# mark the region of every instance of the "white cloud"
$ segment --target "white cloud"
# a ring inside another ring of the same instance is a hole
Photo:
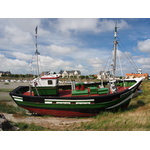
[[[1,55],[3,63],[3,67],[1,66],[0,70],[9,70],[14,73],[29,73],[30,68],[29,63],[32,59],[32,55],[35,51],[35,47],[34,34],[36,25],[38,25],[38,49],[41,54],[40,58],[41,66],[42,71],[50,70],[58,72],[62,69],[65,70],[80,70],[82,74],[96,74],[104,67],[110,53],[109,48],[112,47],[101,48],[97,48],[97,44],[92,48],[91,48],[90,42],[96,43],[94,38],[99,38],[98,34],[102,32],[106,32],[113,31],[115,23],[113,19],[104,19],[90,18],[92,19],[85,18],[77,19],[72,19],[0,19],[1,22],[0,27],[0,50],[5,55]],[[119,29],[125,29],[130,27],[125,20],[119,19],[118,24]],[[123,55],[119,50],[119,55],[123,57]],[[88,43],[83,40],[89,39]],[[79,36],[83,34],[82,40]],[[92,39],[90,36],[92,32]],[[102,41],[104,39],[98,39]],[[106,37],[104,33],[104,38]],[[91,38],[91,41],[89,40]]]
[[[4,27],[14,28],[14,27],[19,30],[26,32],[31,32],[31,33],[33,32],[34,34],[34,30],[36,26],[41,24],[41,19],[25,18],[7,18],[3,19],[0,19],[1,22],[0,27],[1,28],[6,28]]]
[[[49,45],[51,46],[47,46],[47,50],[48,48],[52,53],[63,54],[68,54],[69,52],[69,54],[77,50],[79,50],[75,47],[71,47],[63,46],[53,45]]]
[[[101,58],[101,59],[97,57],[92,57],[94,58],[89,58],[87,59],[88,65],[89,65],[91,69],[91,73],[89,74],[93,74],[94,71],[97,75],[99,72],[100,71],[104,70],[104,68],[106,64],[104,63],[106,63],[105,60],[101,60],[104,58]]]
[[[40,61],[41,71],[45,71],[49,70],[50,71],[54,71],[58,72],[62,69],[66,69],[65,68],[72,65],[72,63],[68,61],[66,61],[59,59],[56,58],[55,60],[54,58],[47,56],[40,56]]]
[[[140,58],[136,61],[140,64],[148,64],[149,66],[150,62],[150,58]]]
[[[75,19],[66,19],[62,18],[64,19],[58,19],[57,23],[56,24],[56,28],[57,28],[62,32],[77,31],[94,31],[96,30],[97,22],[98,24],[98,19],[93,18],[91,19],[86,19],[82,18],[81,20],[81,18]]]
[[[31,55],[29,55],[21,53],[13,53],[14,57],[15,56],[17,57],[14,59],[10,59],[5,57],[4,55],[0,54],[1,65],[0,66],[0,70],[5,71],[10,71],[15,74],[18,73],[22,74],[25,73],[36,73],[36,57],[33,58],[33,60],[31,59],[30,58]],[[65,69],[69,67],[67,66],[71,66],[73,65],[72,62],[66,61],[59,59],[55,59],[48,56],[40,56],[39,59],[40,68],[40,72],[45,71],[49,71],[47,70],[55,71],[59,72],[61,69]],[[35,72],[32,72],[30,63],[32,62],[32,67]],[[30,62],[26,62],[29,61],[30,59]]]
[[[100,29],[97,31],[101,32],[112,31],[114,30],[114,28],[116,22],[113,21],[115,20],[111,20],[105,19],[103,20],[98,22],[99,26],[98,28]],[[124,29],[129,28],[129,25],[127,24],[128,23],[123,20],[120,20],[117,22],[117,27],[119,27],[119,29]]]
[[[88,58],[90,64],[91,63],[95,63],[93,64],[97,63],[95,64],[99,63],[102,63],[102,61],[97,57],[93,58]]]
[[[145,72],[143,73],[146,73],[150,71],[150,65],[149,64],[145,65],[147,64],[143,65],[142,66],[142,70],[143,68]]]
[[[15,51],[22,52],[31,53],[31,47],[34,47],[34,37],[35,27],[40,24],[41,20],[39,19],[20,19],[22,18],[16,19],[12,19],[14,18],[8,19],[2,19],[1,17],[0,22],[1,22],[0,27],[0,51],[1,49],[4,50]]]
[[[138,42],[137,46],[139,50],[143,52],[147,52],[150,53],[150,39],[146,39],[148,40],[140,41]]]
[[[146,57],[144,58],[142,55],[141,58],[139,58],[136,60],[137,62],[140,66],[139,68],[142,68],[142,72],[147,73],[150,71],[150,58]]]
[[[83,66],[82,64],[78,64],[74,66],[73,70],[77,70],[81,71],[81,74],[89,74],[90,72],[89,71],[89,67],[88,69],[85,65]]]
[[[0,54],[1,65],[0,66],[0,70],[5,71],[12,71],[10,72],[15,74],[16,73],[21,73],[28,72],[28,63],[22,60],[14,59],[10,59],[5,57],[4,55]]]
[[[31,60],[31,55],[27,55],[23,53],[34,53],[30,51],[32,51],[34,46],[34,32],[36,25],[39,25],[41,21],[39,20],[41,19],[20,19],[22,18],[16,19],[2,19],[1,17],[0,22],[0,51],[4,54],[0,54],[1,60],[0,70],[5,71],[7,70],[12,72],[13,73],[28,73],[29,69],[29,65],[27,61]]]
[[[101,20],[97,18],[78,18],[70,19],[66,18],[68,19],[60,18],[62,19],[58,19],[55,23],[55,27],[60,31],[69,35],[71,31],[78,32],[90,31],[91,32],[96,33],[110,31],[114,30],[115,23],[114,20],[102,19]],[[119,20],[118,23],[118,27],[121,29],[127,28],[130,26],[123,20]]]
[[[32,55],[25,54],[20,52],[13,52],[12,55],[16,57],[14,58],[20,59],[18,60],[31,61],[32,59]]]
[[[5,29],[5,37],[9,43],[10,44],[14,44],[12,45],[19,44],[17,45],[22,44],[32,44],[30,43],[34,40],[33,39],[30,33],[29,32],[25,32],[15,27],[10,27],[6,26]]]

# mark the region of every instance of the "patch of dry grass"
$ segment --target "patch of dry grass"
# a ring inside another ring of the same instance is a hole
[[[83,123],[79,126],[78,124],[78,127],[72,127],[72,130],[82,130],[109,131],[149,131],[150,129],[150,81],[144,81],[142,84],[142,90],[143,90],[142,94],[132,100],[127,110],[118,112],[117,113],[107,112],[103,112],[97,116],[96,116],[94,121],[85,123]],[[139,101],[143,103],[144,105],[140,105],[139,102]]]

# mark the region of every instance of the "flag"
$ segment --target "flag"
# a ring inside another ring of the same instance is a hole
[[[36,25],[35,34],[37,34],[38,25],[37,27]]]
[[[36,55],[40,55],[40,54],[37,49],[35,53]]]
[[[35,32],[36,44],[35,42],[36,46],[36,50],[35,54],[38,55],[40,55],[39,51],[38,53],[37,42],[37,32],[38,26],[36,26],[35,31]]]

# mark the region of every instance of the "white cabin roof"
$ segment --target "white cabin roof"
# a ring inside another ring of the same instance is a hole
[[[54,75],[51,74],[49,75],[45,75],[41,76],[41,79],[57,79],[61,76],[58,74],[52,74]]]

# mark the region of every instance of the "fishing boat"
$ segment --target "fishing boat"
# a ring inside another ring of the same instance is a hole
[[[60,117],[87,117],[94,116],[98,114],[102,111],[116,110],[121,109],[127,108],[134,94],[143,80],[140,78],[128,79],[120,80],[116,80],[115,76],[116,68],[116,61],[117,43],[118,45],[117,36],[117,26],[115,26],[114,37],[114,51],[113,66],[112,64],[113,70],[113,78],[112,78],[106,82],[92,83],[76,83],[75,81],[71,81],[71,84],[67,85],[59,85],[59,81],[60,75],[51,72],[37,77],[30,82],[29,86],[20,86],[10,92],[10,95],[17,105],[25,109],[29,110],[29,112],[35,113],[41,115],[48,115]],[[36,45],[36,54],[38,58],[39,53],[37,49],[37,42]],[[36,29],[36,35],[37,33],[37,27]]]

